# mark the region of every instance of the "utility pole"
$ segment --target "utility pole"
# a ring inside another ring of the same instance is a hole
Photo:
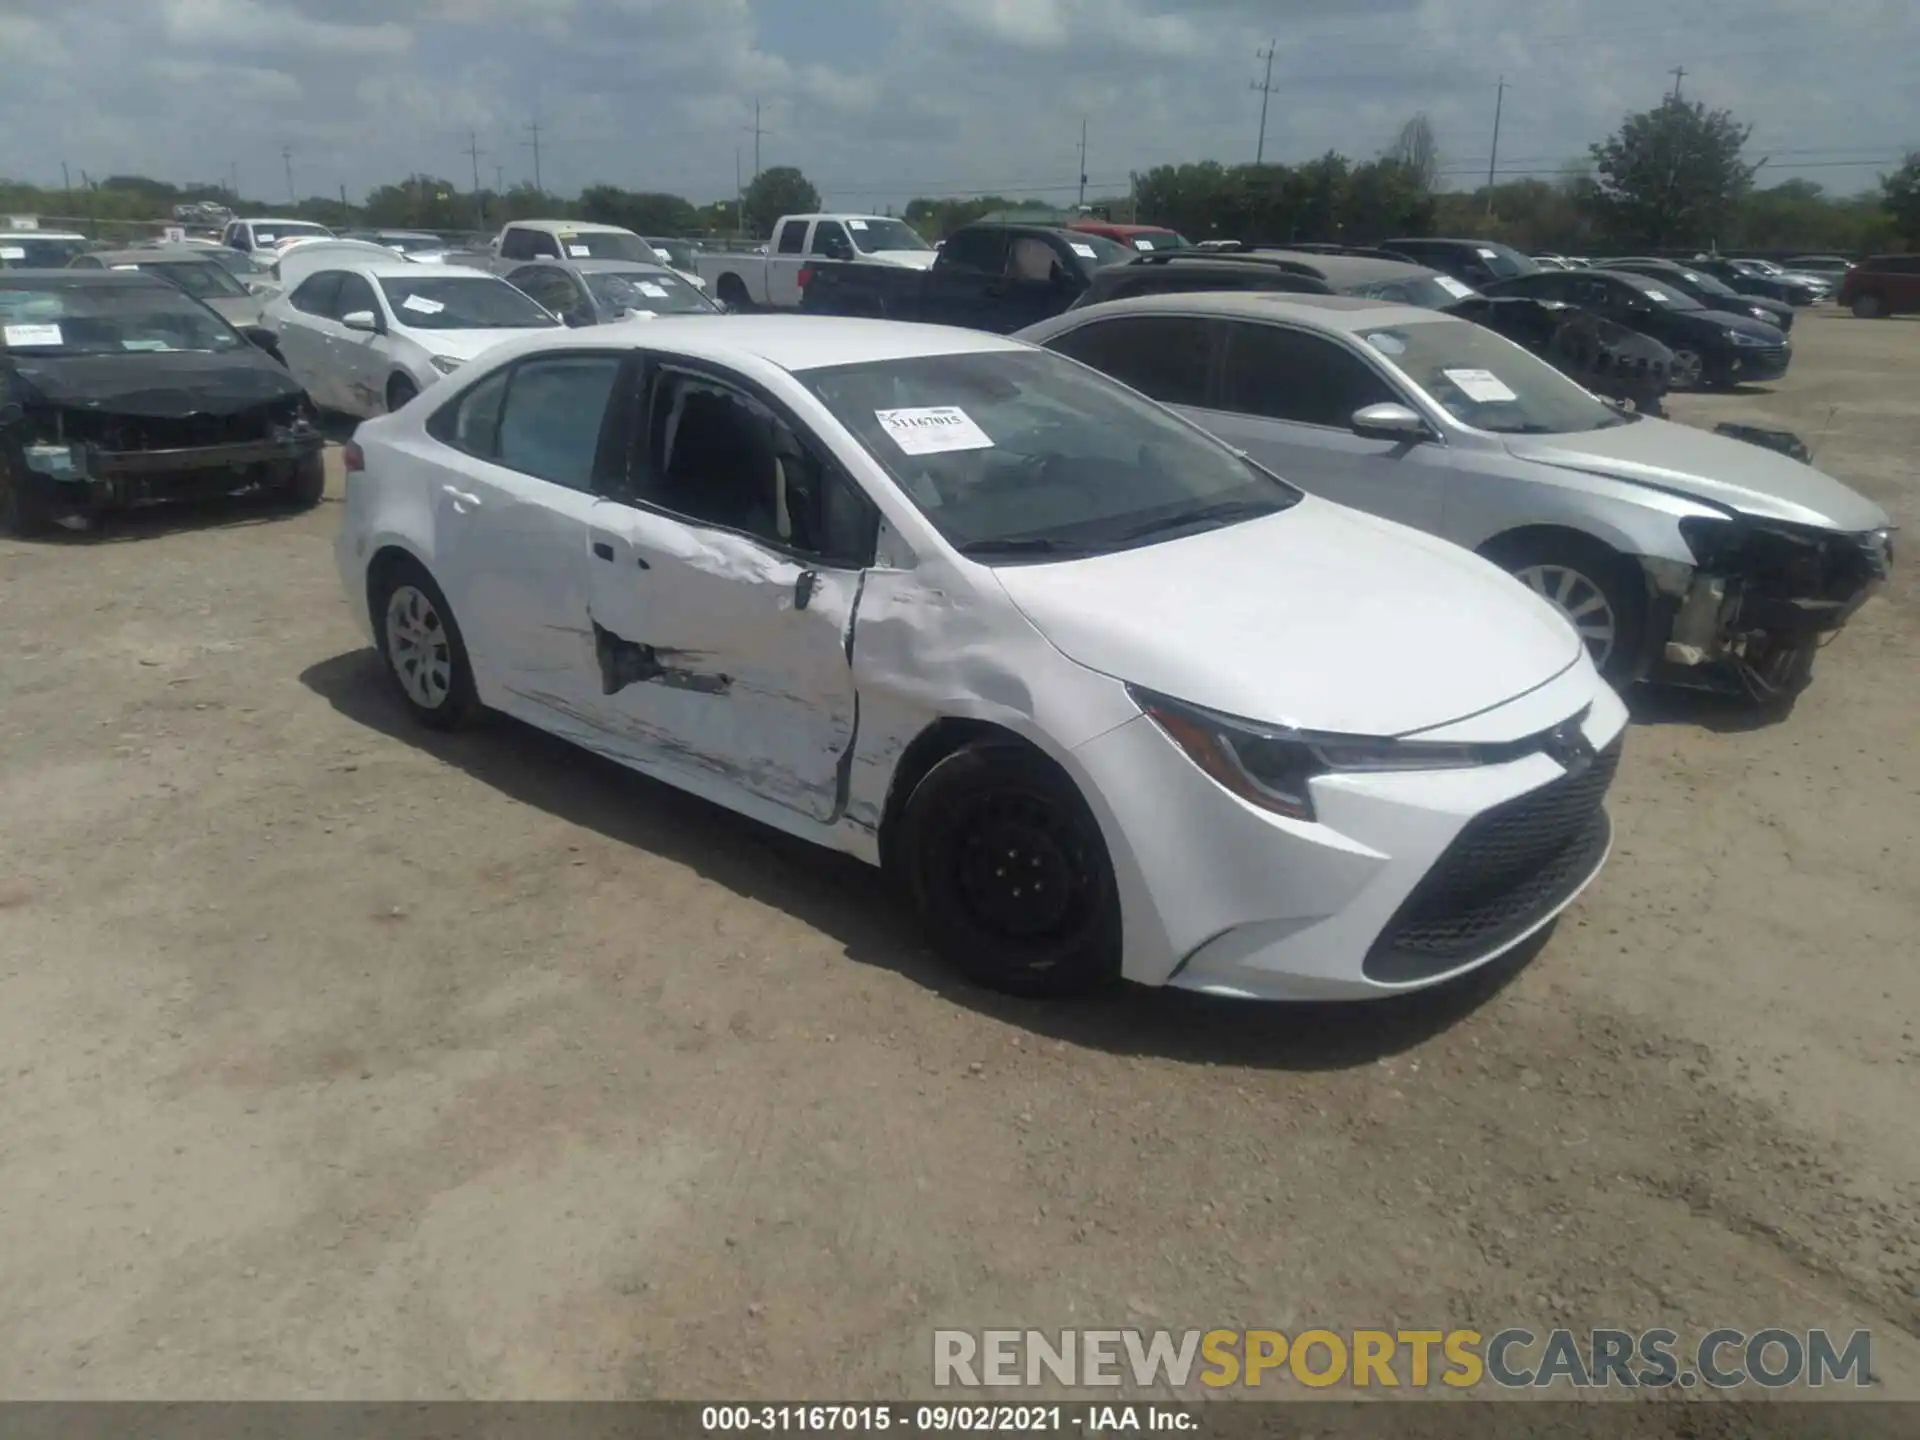
[[[230,159],[228,173],[228,189],[229,197],[238,203],[237,175],[237,162]]]
[[[478,160],[482,152],[478,146],[476,133],[470,127],[468,153],[472,162],[473,190],[476,209],[477,229],[485,230],[486,226],[484,201],[482,193]]]
[[[761,138],[768,132],[763,129],[761,122],[762,108],[760,99],[756,97],[754,101],[754,124],[745,129],[754,136],[753,168],[752,175],[756,179],[761,172]]]
[[[71,216],[72,209],[70,176],[67,163],[63,160],[61,164],[63,179],[64,209]]]
[[[1087,144],[1087,119],[1083,116],[1079,153],[1079,197],[1076,209],[1084,209],[1087,180],[1086,166]]]
[[[532,150],[535,191],[542,191],[540,164],[540,134],[542,128],[537,119],[525,127],[531,136],[531,141],[521,143]]]
[[[494,167],[496,172],[496,180],[495,195],[501,195],[505,194],[504,177],[504,164],[496,163]]]
[[[1686,73],[1684,66],[1678,66],[1667,72],[1676,78],[1671,97],[1676,100],[1680,98],[1682,93],[1682,82]]]
[[[292,149],[283,145],[282,153],[290,202],[297,204],[297,197],[295,192],[291,166]]]
[[[1495,168],[1497,163],[1497,153],[1505,86],[1504,75],[1499,78],[1496,99],[1496,105],[1488,175],[1487,214],[1492,216],[1494,205]]]
[[[1264,140],[1267,123],[1269,98],[1274,89],[1271,82],[1273,64],[1277,47],[1277,38],[1271,39],[1267,48],[1256,52],[1256,58],[1263,58],[1265,62],[1264,80],[1249,83],[1251,88],[1261,92],[1262,99],[1256,155],[1256,165],[1262,164],[1264,157]]]
[[[737,145],[735,151],[736,173],[736,202],[735,215],[736,219],[735,230],[736,236],[744,232],[744,191],[741,174],[741,150]]]

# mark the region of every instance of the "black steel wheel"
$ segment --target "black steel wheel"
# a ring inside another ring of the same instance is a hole
[[[931,942],[951,964],[984,986],[1020,995],[1054,996],[1086,992],[1119,974],[1120,915],[1111,864],[1096,821],[1079,792],[1051,760],[1017,743],[981,742],[964,747],[936,764],[914,790],[902,815],[904,874]]]

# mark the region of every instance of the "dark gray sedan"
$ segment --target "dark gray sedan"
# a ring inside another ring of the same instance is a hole
[[[697,313],[721,313],[719,307],[672,270],[662,266],[619,260],[542,260],[521,266],[507,273],[505,279],[571,326],[593,325],[639,316]]]

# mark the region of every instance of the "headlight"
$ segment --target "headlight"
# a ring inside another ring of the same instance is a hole
[[[1773,346],[1774,342],[1742,331],[1729,329],[1726,333],[1728,338],[1735,346],[1756,348]]]
[[[459,368],[463,363],[461,359],[448,356],[436,355],[431,357],[431,363],[436,370],[443,374],[450,374]]]
[[[1466,744],[1438,744],[1300,731],[1238,719],[1129,685],[1129,694],[1147,715],[1212,779],[1247,802],[1277,814],[1308,821],[1315,819],[1309,781],[1316,775],[1339,772],[1466,768],[1496,759],[1495,747]]]
[[[30,444],[23,447],[23,460],[29,469],[53,479],[68,480],[81,478],[84,474],[83,462],[77,447],[67,444]]]

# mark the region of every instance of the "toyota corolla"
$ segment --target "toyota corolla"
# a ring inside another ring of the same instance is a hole
[[[1599,872],[1611,840],[1603,799],[1618,760],[1625,713],[1564,616],[1484,560],[1437,539],[1305,494],[1169,411],[1070,361],[1001,336],[863,320],[736,316],[568,331],[504,343],[355,435],[337,552],[346,592],[404,703],[423,724],[448,728],[497,709],[760,821],[887,868],[911,896],[934,946],[978,982],[1028,994],[1076,992],[1114,977],[1254,998],[1354,998],[1414,990],[1477,967],[1543,928]]]

